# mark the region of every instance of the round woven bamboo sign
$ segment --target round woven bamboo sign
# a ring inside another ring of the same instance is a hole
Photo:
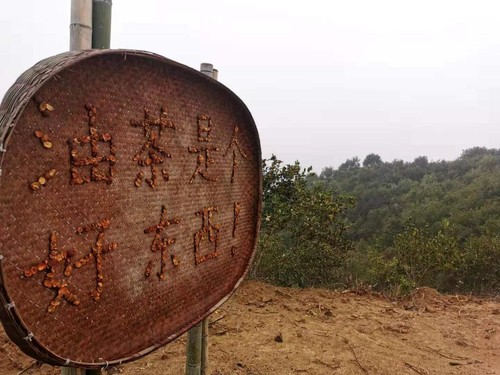
[[[239,284],[247,271],[255,250],[261,202],[261,157],[258,133],[249,111],[239,98],[224,86],[194,70],[151,53],[120,50],[69,52],[44,60],[22,75],[7,93],[0,107],[1,174],[0,179],[0,316],[7,333],[27,354],[51,364],[95,368],[132,360],[146,354],[179,336],[223,303]]]

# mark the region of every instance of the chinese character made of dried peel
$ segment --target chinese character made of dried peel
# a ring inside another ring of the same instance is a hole
[[[198,216],[202,216],[202,227],[198,232],[194,234],[194,242],[195,264],[199,264],[213,258],[218,257],[218,236],[220,228],[220,225],[213,223],[213,214],[219,211],[218,207],[211,206],[209,207],[205,207],[201,210],[195,213]],[[213,242],[214,250],[203,255],[201,254],[202,248],[202,244],[207,241],[209,247]]]
[[[116,163],[116,158],[115,154],[116,150],[113,144],[113,140],[111,135],[107,133],[99,133],[97,126],[97,111],[94,105],[88,103],[84,105],[87,111],[88,119],[89,135],[82,136],[69,141],[71,160],[71,184],[80,185],[92,181],[96,182],[103,181],[111,185],[114,172],[114,166]],[[90,156],[84,157],[79,155],[79,149],[84,147],[90,147]],[[101,153],[100,147],[101,143],[107,146],[109,150],[109,154]],[[101,163],[108,163],[107,171],[99,168]],[[85,168],[89,169],[89,174],[80,171]]]
[[[98,222],[77,228],[76,233],[81,234],[97,231],[97,237],[95,242],[91,247],[90,251],[76,262],[75,262],[74,266],[79,269],[93,260],[95,261],[96,279],[95,290],[90,293],[95,302],[99,300],[103,290],[104,275],[103,274],[103,255],[118,248],[118,244],[113,242],[109,244],[104,244],[104,232],[110,227],[110,222],[108,219],[104,219]]]
[[[64,277],[69,277],[72,273],[71,259],[74,254],[74,251],[63,251],[59,252],[57,248],[57,235],[55,232],[51,232],[49,242],[49,251],[47,259],[38,264],[32,266],[25,270],[23,273],[25,277],[32,277],[38,273],[38,272],[45,271],[45,276],[43,282],[43,286],[56,292],[56,295],[50,303],[47,309],[48,312],[54,312],[60,304],[63,299],[69,303],[76,306],[80,304],[80,302],[77,296],[71,292]]]
[[[206,115],[199,115],[201,116],[197,116],[198,136],[198,141],[201,142],[209,142],[211,141],[210,134],[212,130],[212,122],[210,117]]]
[[[188,152],[193,153],[197,153],[197,165],[188,183],[192,183],[198,174],[199,175],[206,180],[211,181],[217,181],[217,177],[211,176],[208,173],[209,166],[215,163],[211,156],[211,151],[218,151],[218,148],[214,146],[202,146],[194,147],[188,146]],[[198,141],[207,143],[211,142],[210,133],[212,130],[212,125],[211,118],[206,115],[201,115],[197,117],[198,135]]]
[[[154,118],[145,107],[143,120],[137,121],[130,121],[131,125],[135,127],[142,127],[146,140],[142,147],[133,158],[140,167],[149,166],[151,174],[150,178],[144,179],[152,189],[156,186],[160,171],[155,165],[164,164],[166,158],[171,158],[171,154],[161,147],[159,143],[164,130],[169,129],[177,130],[173,121],[167,119],[167,110],[161,106],[159,118]],[[140,171],[137,175],[134,183],[136,187],[141,187],[144,177],[144,172]],[[169,181],[169,175],[167,169],[163,168],[161,174],[165,181]]]
[[[226,157],[230,150],[232,153],[233,157],[232,162],[231,183],[233,183],[234,182],[235,172],[236,171],[238,166],[237,153],[239,153],[246,160],[247,156],[244,151],[243,151],[239,142],[237,138],[237,135],[239,130],[238,126],[234,126],[233,136],[223,156]]]
[[[165,206],[162,206],[161,216],[158,224],[149,227],[144,230],[145,234],[155,233],[151,246],[151,251],[156,252],[160,251],[161,255],[160,270],[157,274],[160,280],[166,280],[166,270],[168,255],[168,248],[175,243],[175,238],[171,238],[167,236],[162,237],[163,233],[168,226],[179,223],[180,219],[175,217],[167,220],[167,210]],[[150,277],[153,265],[153,261],[151,259],[145,269],[145,277]],[[179,266],[179,261],[176,256],[172,254],[170,257],[172,262],[175,267]]]

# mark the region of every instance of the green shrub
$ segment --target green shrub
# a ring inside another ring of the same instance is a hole
[[[279,285],[304,287],[311,286],[328,286],[338,282],[342,275],[341,270],[352,244],[345,237],[346,226],[341,218],[346,209],[354,203],[351,198],[336,196],[321,183],[308,183],[308,170],[302,169],[297,161],[294,165],[284,165],[274,156],[269,160],[264,160],[263,168],[264,174],[264,200],[261,230],[257,259],[253,272],[254,276],[260,277]]]

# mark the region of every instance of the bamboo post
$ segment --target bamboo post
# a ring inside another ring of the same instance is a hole
[[[101,49],[110,48],[111,26],[111,16],[112,0],[93,0],[92,7],[92,49]],[[87,370],[81,375],[101,375],[101,370]]]
[[[209,324],[209,318],[207,317],[201,322],[189,330],[188,335],[186,359],[186,375],[208,375],[208,346]],[[212,64],[206,63],[202,63],[200,67],[200,72],[212,78],[217,80],[218,76],[218,71],[214,69]]]
[[[214,78],[213,72],[214,74],[213,64],[207,63],[201,63],[200,68],[200,72],[212,78]]]
[[[202,336],[202,324],[201,322],[191,328],[188,333],[188,337],[186,355],[186,368],[185,375],[201,375],[201,360],[202,356],[201,352]]]
[[[80,368],[79,368],[62,367],[61,371],[61,375],[101,375],[101,371],[99,370],[88,370]]]
[[[112,0],[93,0],[92,11],[92,49],[110,49],[111,25],[111,20]]]
[[[71,7],[70,40],[70,50],[76,50],[96,48],[109,48],[110,44],[111,20],[111,0],[72,0]],[[101,370],[89,370],[78,368],[63,367],[61,371],[61,375],[101,375]],[[98,25],[97,29],[93,29],[93,24]]]
[[[208,363],[209,365],[208,356],[208,346],[209,324],[209,319],[207,316],[202,322],[201,345],[201,368],[200,375],[208,375]]]
[[[201,364],[200,375],[207,375],[208,369],[208,346],[209,324],[209,319],[207,316],[201,323],[202,328],[201,335],[199,339],[201,342]],[[213,76],[215,71],[212,64],[206,63],[202,63],[200,66],[200,71],[204,74],[212,78],[216,78]]]
[[[63,368],[62,369],[62,375],[85,375],[85,371],[84,369],[72,368],[65,367]]]
[[[64,367],[63,366],[61,375],[100,375],[102,371],[98,370],[89,370],[78,368],[72,368]]]
[[[92,0],[72,0],[71,5],[70,35],[70,50],[75,50],[90,49],[92,44]]]
[[[208,366],[209,362],[208,357],[208,347],[209,325],[209,316],[202,321],[201,354],[201,375],[208,375]],[[202,63],[200,67],[200,71],[218,81],[218,70],[214,69],[212,64]]]

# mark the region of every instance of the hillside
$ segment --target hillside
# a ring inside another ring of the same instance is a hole
[[[275,285],[309,287],[350,287],[362,284],[370,285],[379,291],[396,295],[411,292],[415,287],[430,286],[442,292],[453,293],[500,294],[500,150],[476,147],[465,151],[454,161],[428,161],[424,155],[409,163],[399,160],[384,162],[378,154],[367,155],[362,164],[357,157],[348,160],[336,169],[326,167],[319,176],[302,167],[298,161],[291,165],[285,164],[274,155],[263,163],[263,205],[261,230],[256,264],[252,274]]]
[[[351,237],[356,241],[363,240],[381,246],[391,246],[394,235],[404,229],[406,223],[411,220],[418,226],[428,226],[432,234],[442,229],[442,222],[446,220],[457,238],[464,242],[469,238],[483,235],[492,236],[500,231],[500,221],[498,215],[500,211],[500,150],[477,147],[463,152],[460,157],[452,161],[430,161],[424,156],[418,157],[412,163],[399,160],[384,163],[378,154],[369,154],[362,163],[356,158],[349,159],[337,169],[325,168],[320,175],[320,180],[324,181],[336,192],[353,195],[356,199],[356,206],[347,214],[352,225]]]
[[[339,292],[321,289],[302,289],[281,288],[254,281],[245,282],[230,300],[212,315],[210,346],[210,375],[245,374],[249,375],[328,374],[398,374],[473,375],[500,375],[500,301],[467,296],[442,295],[429,288],[420,288],[405,300],[394,302],[379,294],[349,291]],[[104,372],[110,374],[183,375],[185,338],[181,337],[177,341],[138,361]],[[0,332],[0,375],[16,375],[34,362],[22,353]],[[60,373],[59,369],[44,365],[39,368],[28,368],[23,374],[55,375]]]

